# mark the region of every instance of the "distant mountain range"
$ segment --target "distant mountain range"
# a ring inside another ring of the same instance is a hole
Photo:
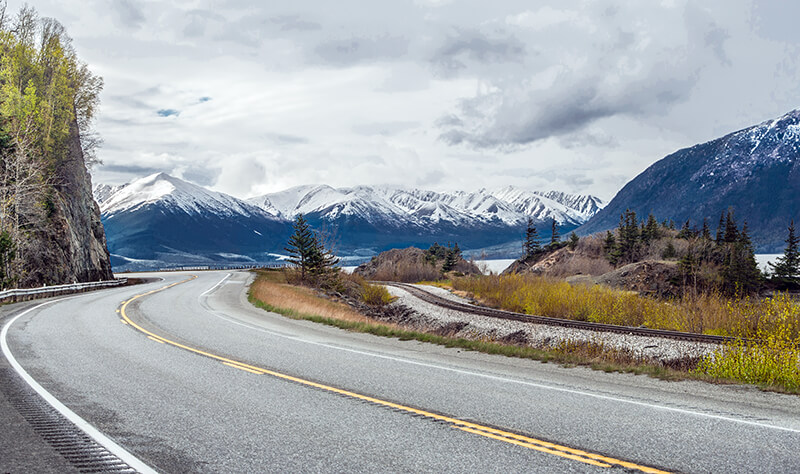
[[[328,231],[340,254],[368,257],[386,249],[412,245],[424,247],[434,243],[458,242],[463,249],[487,247],[519,240],[528,217],[532,217],[546,235],[552,218],[558,222],[562,232],[567,232],[585,222],[605,204],[596,197],[555,192],[533,192],[510,187],[494,190],[443,193],[416,189],[365,186],[337,189],[323,185],[301,186],[244,201],[159,173],[122,186],[96,185],[94,195],[100,206],[115,270],[190,264],[211,264],[227,262],[266,262],[280,254],[291,231],[291,221],[301,212],[315,228]]]
[[[800,222],[800,110],[795,110],[783,116],[703,144],[680,150],[658,161],[627,184],[608,205],[577,230],[581,234],[589,234],[616,227],[620,214],[629,208],[644,217],[651,212],[659,219],[674,219],[679,226],[688,219],[701,228],[703,219],[708,219],[709,225],[715,230],[722,212],[732,208],[739,223],[747,221],[757,252],[776,253],[783,250],[790,219]]]

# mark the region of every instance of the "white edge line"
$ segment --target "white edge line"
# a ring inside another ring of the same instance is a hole
[[[232,276],[232,273],[228,273],[226,276],[215,285],[200,295],[202,297],[207,295],[214,291],[221,285],[229,278]]]
[[[28,309],[14,317],[5,325],[0,333],[0,346],[4,355],[15,370],[25,381],[34,390],[55,409],[70,421],[110,452],[115,455],[132,468],[143,474],[156,474],[157,472],[134,456],[94,427],[63,404],[33,379],[17,361],[11,352],[6,340],[9,329],[14,322],[23,316],[43,306],[73,298],[74,297],[63,298],[43,303]]]
[[[433,364],[397,357],[367,352],[355,349],[351,349],[320,342],[312,341],[280,333],[242,321],[238,321],[229,316],[221,314],[206,306],[206,310],[215,316],[228,322],[283,338],[309,344],[352,353],[409,364],[474,376],[510,383],[520,384],[537,388],[629,404],[701,417],[748,425],[763,428],[772,429],[796,433],[800,433],[799,429],[785,427],[706,413],[674,407],[654,404],[577,390],[553,386],[465,370]]]

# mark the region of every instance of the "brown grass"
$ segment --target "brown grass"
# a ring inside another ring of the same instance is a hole
[[[396,281],[410,283],[426,280],[436,280],[442,278],[441,272],[435,266],[422,262],[412,261],[410,262],[400,262],[390,268],[382,268],[377,271],[372,279],[378,281]]]
[[[261,301],[273,307],[288,310],[298,314],[311,315],[351,322],[368,322],[372,320],[354,310],[346,304],[322,298],[313,290],[309,288],[287,284],[283,272],[259,272],[259,276],[251,286],[251,297]]]

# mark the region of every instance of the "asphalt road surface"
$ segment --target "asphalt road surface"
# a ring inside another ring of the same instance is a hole
[[[24,314],[7,330],[8,347],[21,366],[55,398],[150,467],[160,472],[411,471],[440,472],[593,472],[654,469],[689,472],[800,472],[800,397],[765,393],[747,387],[659,381],[642,376],[613,374],[469,352],[420,343],[353,333],[304,321],[295,321],[251,307],[246,298],[248,272],[158,273],[163,280],[139,286],[104,290],[55,301]],[[4,465],[0,453],[0,472],[26,472],[25,460]],[[5,314],[21,313],[23,307],[6,306]]]

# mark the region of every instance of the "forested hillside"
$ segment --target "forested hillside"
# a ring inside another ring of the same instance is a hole
[[[33,8],[25,6],[15,16],[8,13],[3,2],[0,6],[0,160],[0,287],[51,284],[112,278],[98,207],[91,196],[91,183],[86,169],[96,160],[95,150],[99,140],[91,127],[103,84],[102,79],[92,74],[86,65],[80,61],[63,26],[54,19],[39,17]]]

